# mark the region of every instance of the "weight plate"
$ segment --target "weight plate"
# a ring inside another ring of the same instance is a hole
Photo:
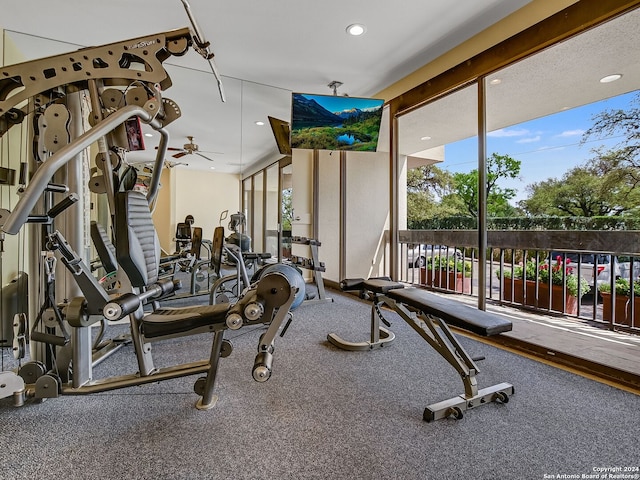
[[[26,332],[27,326],[27,319],[26,314],[22,313],[18,313],[14,315],[13,324],[13,331],[14,337],[24,336]]]
[[[109,88],[104,90],[101,95],[102,102],[105,108],[119,108],[124,105],[123,98],[123,91],[113,88]]]
[[[20,368],[18,372],[19,376],[23,378],[26,383],[30,384],[35,383],[35,381],[46,373],[46,367],[42,362],[34,361],[25,364]]]
[[[89,183],[89,188],[92,193],[98,194],[102,194],[106,193],[106,188],[104,178],[102,175],[95,175],[90,178]]]
[[[13,355],[16,360],[20,360],[24,358],[26,354],[26,341],[24,335],[19,337],[14,337],[13,342]]]

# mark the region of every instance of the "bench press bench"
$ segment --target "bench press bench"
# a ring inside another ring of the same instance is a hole
[[[445,359],[460,375],[464,384],[465,394],[427,406],[424,411],[423,418],[427,422],[452,416],[457,419],[462,419],[465,411],[495,401],[507,404],[510,395],[514,395],[514,387],[506,382],[478,390],[476,375],[479,371],[474,359],[469,356],[450,329],[449,324],[481,336],[489,336],[512,330],[512,323],[505,318],[472,308],[457,301],[440,296],[422,289],[407,287],[386,277],[364,279],[359,278],[343,280],[340,285],[342,291],[359,291],[361,298],[368,298],[372,299],[371,318],[371,336],[369,341],[357,342],[347,342],[331,332],[327,337],[330,343],[342,349],[354,351],[380,348],[391,343],[395,338],[394,334],[386,328],[380,326],[381,321],[388,327],[392,326],[384,316],[382,307],[385,306],[395,311]]]

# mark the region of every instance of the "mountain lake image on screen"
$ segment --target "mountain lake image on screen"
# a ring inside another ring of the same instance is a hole
[[[376,151],[382,115],[383,100],[379,99],[296,93],[292,93],[291,148],[326,150]]]

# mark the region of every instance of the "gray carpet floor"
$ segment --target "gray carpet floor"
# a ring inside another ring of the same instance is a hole
[[[0,477],[8,479],[508,479],[541,479],[547,476],[592,474],[597,467],[640,466],[640,397],[466,338],[459,339],[472,356],[485,355],[478,378],[480,388],[503,382],[514,384],[516,393],[508,404],[489,404],[467,412],[463,420],[446,419],[426,424],[421,417],[426,405],[463,393],[462,383],[453,369],[395,314],[388,314],[397,340],[383,349],[365,352],[344,352],[327,343],[326,335],[332,331],[353,342],[368,339],[369,305],[331,291],[334,303],[302,304],[286,336],[277,340],[272,377],[267,383],[256,383],[250,376],[261,328],[249,327],[226,334],[235,347],[231,356],[221,359],[217,386],[218,404],[210,411],[195,410],[196,396],[192,390],[196,376],[89,396],[52,399],[15,408],[10,399],[0,400]],[[208,357],[210,336],[202,335],[154,344],[155,362],[160,366]],[[133,349],[128,346],[94,369],[95,377],[135,372]],[[114,335],[125,327],[113,326]]]

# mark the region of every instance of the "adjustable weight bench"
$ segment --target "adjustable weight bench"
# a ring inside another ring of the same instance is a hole
[[[481,336],[489,336],[512,330],[512,323],[505,318],[482,311],[418,288],[405,288],[404,284],[393,281],[385,277],[367,279],[351,279],[343,280],[340,286],[343,291],[359,291],[362,298],[370,297],[373,302],[371,313],[371,341],[354,343],[345,341],[333,333],[328,335],[329,342],[340,348],[348,350],[366,350],[382,347],[394,340],[394,334],[379,324],[380,320],[389,328],[390,324],[385,318],[381,307],[385,306],[392,309],[435,349],[460,375],[464,385],[465,393],[447,400],[426,406],[422,419],[428,422],[452,416],[457,419],[462,419],[464,411],[495,401],[507,404],[510,395],[514,395],[514,387],[506,382],[479,390],[476,377],[479,370],[474,360],[465,350],[449,328],[448,324],[471,332]]]

